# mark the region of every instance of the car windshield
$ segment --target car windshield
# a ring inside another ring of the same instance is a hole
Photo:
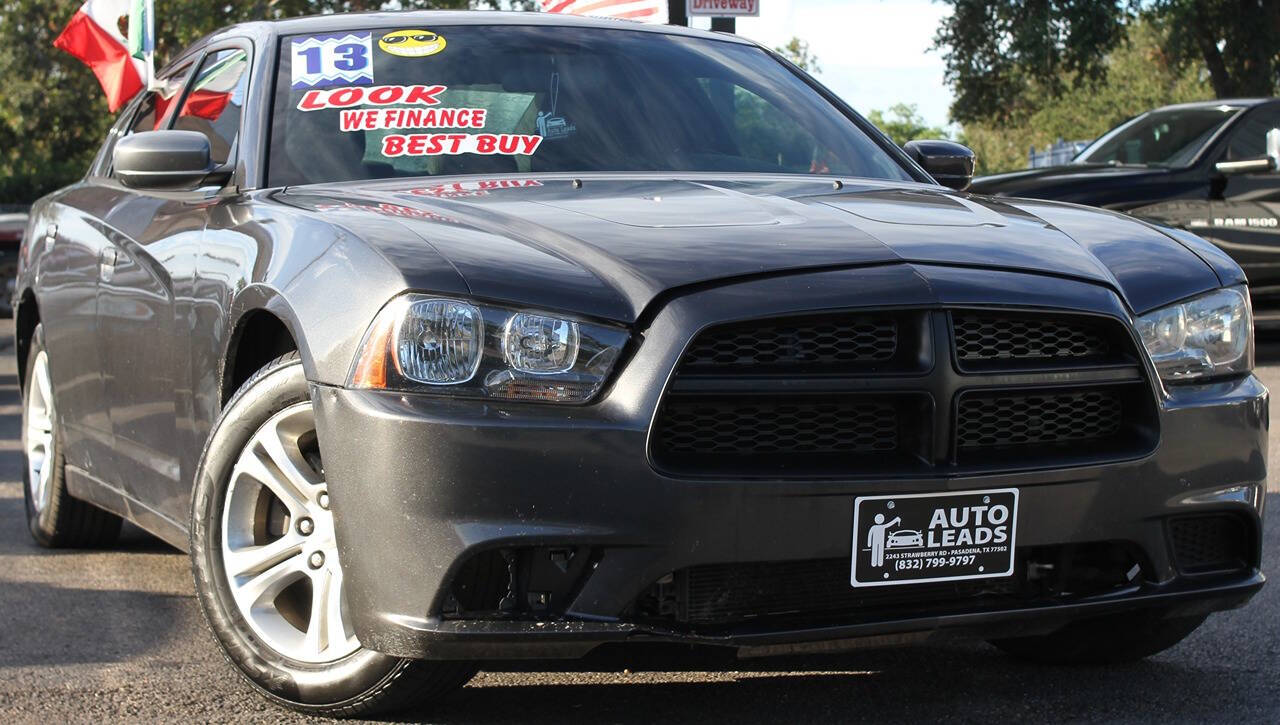
[[[1240,107],[1218,106],[1211,108],[1177,109],[1143,114],[1113,129],[1089,146],[1074,159],[1072,163],[1106,163],[1120,165],[1187,166],[1223,125],[1240,111]]]
[[[268,175],[272,186],[397,177],[546,172],[748,172],[843,175],[898,180],[913,179],[901,164],[810,86],[759,48],[735,42],[635,30],[532,26],[453,26],[449,27],[363,30],[285,37],[281,42]]]

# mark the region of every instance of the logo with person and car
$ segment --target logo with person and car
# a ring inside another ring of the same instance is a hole
[[[1016,488],[962,493],[860,497],[856,499],[851,584],[856,587],[958,580],[1007,576],[1012,573],[1018,497]]]

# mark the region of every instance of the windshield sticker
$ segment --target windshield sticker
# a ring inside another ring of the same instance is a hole
[[[336,108],[349,108],[361,105],[386,106],[400,104],[436,106],[441,103],[438,96],[448,88],[442,85],[427,85],[399,86],[385,85],[368,88],[356,87],[346,87],[327,90],[312,90],[304,94],[297,108],[303,111],[312,111]]]
[[[389,134],[382,139],[381,153],[384,157],[457,155],[471,153],[483,155],[533,155],[543,140],[541,136],[521,134]]]
[[[451,129],[468,128],[485,128],[487,110],[482,108],[432,108],[426,109],[380,108],[378,109],[362,109],[342,110],[340,118],[340,130],[344,132],[366,131],[386,129],[410,129],[433,128]]]
[[[447,45],[446,38],[432,31],[419,29],[399,30],[388,33],[379,40],[379,46],[381,50],[389,54],[401,57],[424,57],[434,55],[443,51]]]
[[[371,85],[374,81],[372,58],[372,33],[365,32],[314,36],[292,40],[292,88],[296,90],[343,85]]]
[[[549,110],[538,112],[536,122],[538,133],[547,140],[557,140],[569,137],[577,132],[576,125],[570,122],[564,117],[555,115],[556,107],[558,101],[559,79],[559,73],[551,73],[549,98],[551,106]]]

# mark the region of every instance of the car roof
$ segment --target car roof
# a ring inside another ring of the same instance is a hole
[[[326,14],[276,20],[243,23],[215,32],[219,36],[239,31],[254,34],[290,35],[313,33],[328,33],[359,28],[402,28],[408,26],[422,26],[429,30],[432,26],[488,25],[565,27],[622,30],[706,38],[751,45],[756,43],[731,34],[710,32],[678,26],[647,24],[632,21],[554,13],[534,12],[454,10],[450,11],[392,11]]]
[[[1212,99],[1201,101],[1168,105],[1152,110],[1159,111],[1191,109],[1209,109],[1221,107],[1236,107],[1249,108],[1280,100],[1276,98],[1256,97],[1254,98]]]

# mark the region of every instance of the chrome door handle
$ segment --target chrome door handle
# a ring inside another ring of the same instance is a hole
[[[103,282],[110,282],[113,277],[114,269],[118,260],[118,250],[113,247],[106,247],[100,253],[100,277]]]

